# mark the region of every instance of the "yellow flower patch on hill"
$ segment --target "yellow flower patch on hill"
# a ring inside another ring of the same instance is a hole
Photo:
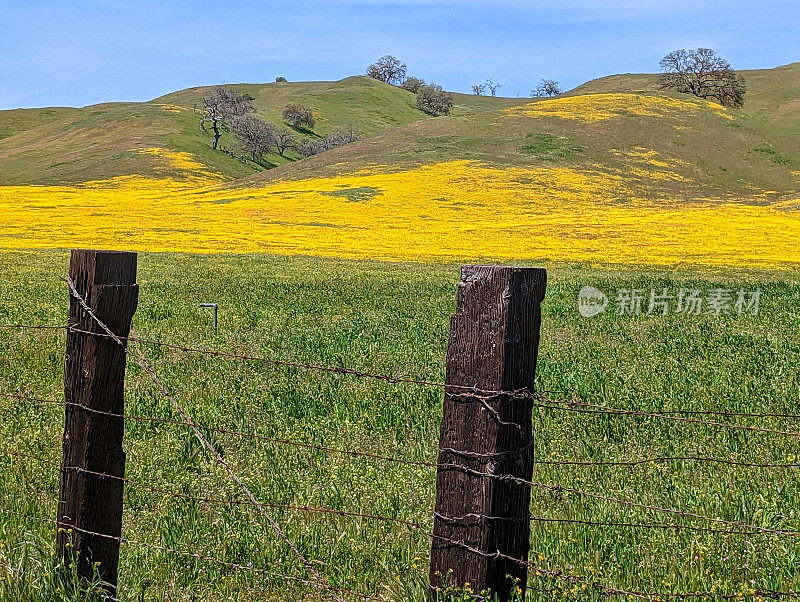
[[[800,263],[800,215],[792,206],[752,205],[719,200],[685,202],[669,199],[643,201],[627,186],[625,174],[557,167],[499,168],[468,161],[450,161],[392,173],[362,173],[331,178],[276,181],[258,188],[224,188],[210,180],[204,183],[145,179],[133,177],[78,187],[0,186],[0,246],[9,248],[98,247],[150,251],[253,252],[399,260],[483,260],[552,259],[609,263],[737,265],[775,266],[787,262]]]
[[[582,95],[542,100],[504,110],[507,116],[523,116],[532,118],[553,117],[590,123],[603,121],[624,115],[631,115],[659,117],[682,113],[695,113],[700,108],[698,102],[704,102],[717,114],[727,118],[731,118],[722,106],[706,101],[690,101],[664,96],[624,93],[603,93]]]
[[[203,179],[208,178],[215,179],[219,179],[219,176],[207,170],[206,166],[196,160],[194,156],[187,152],[172,151],[168,149],[160,147],[150,147],[137,150],[138,152],[162,159],[165,166],[175,170],[185,171],[193,179]]]

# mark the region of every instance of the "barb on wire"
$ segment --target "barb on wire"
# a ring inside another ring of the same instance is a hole
[[[166,388],[157,376],[154,370],[137,345],[133,359],[149,376],[153,383],[169,401],[213,457],[223,466],[229,476],[245,493],[254,504],[259,503],[248,487],[244,484],[230,465],[217,451],[204,435],[201,430],[199,425],[193,421],[171,393]],[[305,567],[308,572],[322,585],[328,585],[326,580],[304,556],[267,512],[263,506],[258,506],[260,514],[269,524],[273,530],[284,542]],[[80,294],[71,278],[67,275],[66,280],[72,295],[97,325],[119,344],[127,355],[131,355],[128,348],[121,338],[116,336],[94,313]],[[335,594],[333,597],[339,602],[345,602]]]

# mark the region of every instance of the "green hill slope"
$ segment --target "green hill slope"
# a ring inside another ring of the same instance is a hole
[[[718,105],[686,95],[657,91],[655,75],[618,75],[589,82],[564,96],[552,99],[517,102],[503,108],[414,122],[347,147],[246,179],[250,183],[280,178],[301,178],[336,175],[345,164],[352,172],[376,164],[396,170],[453,159],[472,160],[495,166],[534,167],[547,166],[599,170],[625,178],[640,198],[684,198],[729,197],[763,199],[797,195],[800,183],[800,62],[776,69],[744,72],[750,91],[743,110],[724,109]]]
[[[267,171],[210,148],[210,135],[200,129],[197,106],[212,87],[199,87],[175,92],[144,103],[111,103],[81,108],[58,108],[0,111],[0,184],[74,183],[134,174],[151,177],[184,178],[192,174],[146,149],[189,153],[200,174],[211,172],[234,184],[255,185],[281,178],[325,177],[375,166],[392,171],[451,160],[471,160],[498,167],[560,167],[603,172],[625,179],[640,198],[740,197],[757,200],[797,195],[800,158],[800,62],[773,69],[743,72],[748,86],[747,102],[742,110],[723,110],[717,105],[687,96],[659,92],[653,74],[623,74],[592,80],[559,98],[540,100],[481,97],[456,94],[452,116],[432,118],[415,107],[413,94],[365,77],[352,77],[334,82],[304,82],[234,85],[252,96],[259,115],[278,123],[283,106],[292,102],[312,107],[318,122],[311,136],[323,136],[337,127],[353,127],[363,135],[363,141],[307,159],[266,157],[276,168]],[[221,140],[222,148],[234,147],[227,135]]]
[[[747,87],[746,102],[741,112],[748,115],[759,115],[785,122],[789,125],[800,126],[796,120],[800,115],[800,61],[772,69],[752,70],[744,70],[739,72],[745,79]],[[599,78],[585,83],[570,91],[569,95],[617,92],[657,92],[657,74],[621,74]]]
[[[210,148],[210,135],[200,130],[200,116],[196,108],[213,87],[199,87],[177,92],[143,103],[114,103],[78,108],[21,109],[0,112],[0,184],[31,184],[74,183],[129,174],[161,177],[180,176],[156,157],[140,151],[154,147],[190,153],[209,170],[230,179],[253,173],[257,168]],[[291,101],[312,107],[318,119],[315,134],[323,136],[337,127],[353,127],[364,136],[372,136],[386,129],[425,118],[426,114],[414,107],[413,94],[365,77],[353,77],[335,82],[315,82],[260,84],[241,84],[234,86],[252,95],[259,115],[281,123],[280,111]],[[231,142],[226,135],[221,142],[222,147],[232,147]],[[288,161],[278,157],[267,157],[278,164]],[[465,105],[461,112],[473,110]]]

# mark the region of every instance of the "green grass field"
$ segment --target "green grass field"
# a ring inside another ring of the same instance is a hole
[[[602,268],[548,264],[549,282],[543,317],[537,388],[592,403],[639,410],[698,409],[800,414],[800,284],[796,273]],[[259,256],[139,254],[140,303],[133,325],[140,335],[190,345],[442,381],[444,355],[459,273],[457,265],[384,263]],[[190,355],[144,346],[164,384],[201,424],[414,460],[435,461],[442,400],[440,390]],[[586,580],[632,590],[750,595],[750,589],[800,590],[796,538],[768,535],[737,536],[688,531],[533,523],[530,558],[542,567],[563,569]],[[433,469],[386,463],[214,434],[213,443],[262,502],[316,506],[402,518],[431,526],[435,491]],[[633,468],[536,465],[534,480],[770,528],[800,530],[800,475],[797,468],[763,469],[671,460]],[[699,455],[761,463],[795,463],[800,455],[798,438],[678,423],[653,418],[601,416],[540,409],[534,412],[535,460],[619,461],[658,456]],[[427,568],[428,538],[396,524],[275,509],[273,514],[300,549],[316,562],[331,584],[391,600],[419,599]],[[293,556],[255,512],[243,507],[200,504],[127,485],[123,537],[291,575],[304,576]],[[123,544],[119,597],[123,600],[314,600],[326,598],[303,584]],[[240,494],[188,429],[129,421],[126,428],[127,474],[133,481],[195,496],[238,499]],[[584,284],[612,293],[620,288],[761,288],[761,310],[758,316],[579,316],[576,294]],[[4,252],[0,258],[0,323],[64,324],[67,311],[66,252]],[[73,600],[54,576],[51,557],[56,527],[0,512],[0,600]],[[0,329],[0,391],[61,399],[65,334]],[[0,397],[2,448],[60,461],[63,408]],[[48,519],[55,517],[57,468],[0,453],[0,507]],[[533,490],[532,516],[609,522],[710,525],[578,496]],[[141,370],[128,363],[126,414],[177,418]],[[595,590],[531,575],[529,600],[601,599]],[[762,427],[798,431],[796,420],[724,418]],[[215,334],[198,302],[220,303],[220,330]]]

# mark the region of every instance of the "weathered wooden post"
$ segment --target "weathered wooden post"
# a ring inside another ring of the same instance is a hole
[[[122,448],[124,420],[107,414],[124,414],[124,382],[126,354],[118,342],[107,336],[94,336],[69,330],[67,334],[64,383],[66,412],[58,512],[58,547],[68,562],[75,552],[78,574],[90,578],[96,565],[103,580],[109,584],[112,596],[116,590],[122,518],[123,480],[89,474],[84,471],[124,477],[125,455]],[[99,319],[116,335],[127,338],[138,301],[138,287],[136,283],[137,255],[133,253],[84,250],[72,250],[69,275],[78,292]],[[102,335],[106,334],[75,298],[70,296],[69,327]],[[103,537],[91,533],[112,536]]]
[[[445,392],[436,488],[436,510],[431,554],[430,579],[432,587],[468,585],[475,593],[490,589],[503,600],[507,599],[516,578],[524,592],[527,580],[527,566],[511,559],[527,561],[530,532],[530,487],[513,481],[483,476],[479,474],[508,475],[531,481],[533,466],[532,401],[518,395],[470,393],[464,386],[487,391],[533,391],[541,318],[540,305],[545,293],[547,271],[543,269],[490,266],[463,266],[457,297],[456,313],[452,317],[446,363],[446,383],[451,386]]]

